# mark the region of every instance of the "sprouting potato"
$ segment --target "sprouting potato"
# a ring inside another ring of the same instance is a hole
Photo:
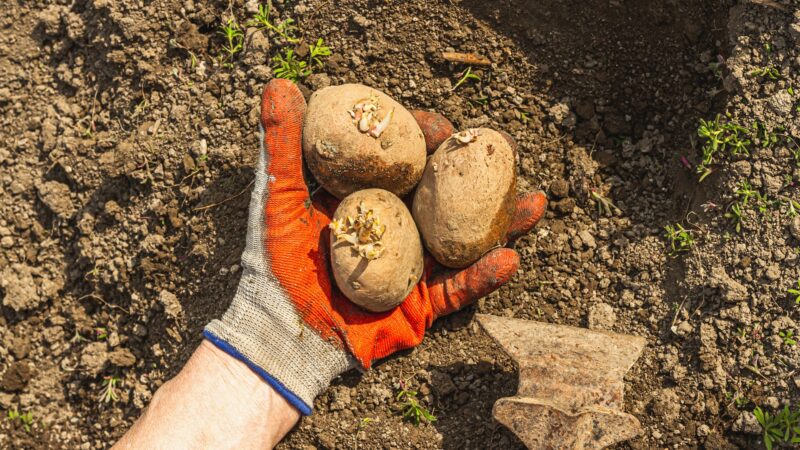
[[[348,299],[369,311],[380,312],[390,310],[401,303],[420,279],[423,268],[423,251],[419,233],[410,212],[399,198],[390,192],[382,189],[366,189],[350,194],[338,206],[330,226],[331,266],[337,286]]]
[[[411,191],[420,179],[425,166],[426,150],[423,133],[411,113],[398,103],[380,91],[360,84],[346,84],[317,90],[309,100],[303,131],[303,154],[310,171],[325,189],[340,199],[358,190],[370,188],[380,188],[401,196]]]
[[[461,268],[470,265],[491,249],[504,244],[516,207],[516,185],[515,156],[511,145],[499,132],[485,128],[467,130],[454,134],[443,143],[430,158],[415,194],[412,207],[412,213],[427,248],[437,261],[448,267]]]

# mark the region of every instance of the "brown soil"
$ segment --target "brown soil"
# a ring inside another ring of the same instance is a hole
[[[315,414],[302,420],[279,448],[520,448],[522,443],[490,417],[493,401],[516,391],[515,366],[471,319],[475,312],[612,330],[647,337],[647,350],[627,377],[626,409],[641,420],[646,434],[617,448],[759,448],[761,431],[750,412],[757,405],[770,410],[800,404],[800,354],[777,333],[799,332],[800,308],[786,292],[799,278],[800,219],[790,217],[787,199],[800,199],[800,9],[793,0],[762,1],[618,0],[285,1],[274,4],[280,18],[295,18],[307,43],[323,37],[335,54],[301,83],[307,92],[332,84],[358,82],[378,87],[409,107],[441,111],[459,128],[487,126],[508,132],[518,141],[518,192],[546,189],[552,205],[540,227],[515,243],[524,264],[511,283],[464,311],[436,323],[420,347],[388,359],[366,373],[345,373],[315,403]],[[0,13],[4,31],[0,36],[0,174],[0,409],[32,413],[30,433],[16,420],[0,420],[0,448],[105,448],[128,429],[157,388],[178,370],[199,341],[202,327],[225,310],[237,286],[257,137],[260,89],[272,76],[270,59],[286,44],[275,36],[248,28],[245,50],[225,65],[215,63],[223,45],[218,27],[231,16],[243,24],[250,15],[243,0],[59,0],[9,1]],[[714,156],[713,173],[701,183],[693,167],[702,159],[697,122],[721,113],[752,131],[748,154]],[[439,420],[418,426],[403,421],[394,398],[403,383],[416,391]],[[466,67],[441,61],[439,53],[450,50],[476,52],[491,58],[492,68],[475,69],[482,80],[451,89]],[[670,257],[663,227],[677,222],[691,230],[696,240],[690,252]],[[768,200],[750,199],[739,232],[728,217],[743,180]],[[116,402],[98,402],[104,377],[120,377]],[[605,214],[592,193],[607,197],[620,210]],[[775,67],[778,76],[753,73]]]

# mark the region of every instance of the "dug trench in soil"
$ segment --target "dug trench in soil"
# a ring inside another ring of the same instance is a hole
[[[797,350],[778,335],[795,328],[798,315],[785,291],[799,276],[795,252],[800,236],[792,234],[782,205],[769,221],[748,209],[743,233],[736,233],[725,215],[743,179],[769,198],[797,197],[797,175],[786,135],[797,137],[798,117],[787,88],[798,85],[798,8],[789,2],[767,7],[761,2],[623,1],[377,2],[275,1],[275,19],[295,18],[307,42],[322,37],[334,52],[321,69],[300,81],[306,91],[353,81],[379,87],[410,108],[437,110],[460,128],[487,126],[510,133],[519,142],[519,192],[546,189],[552,208],[534,233],[515,242],[523,267],[510,284],[465,311],[436,323],[420,347],[390,358],[366,373],[349,372],[335,382],[279,448],[523,448],[518,440],[490,417],[494,400],[514,394],[518,375],[510,359],[476,326],[474,312],[610,330],[646,337],[646,352],[627,376],[626,409],[642,422],[646,434],[618,448],[755,448],[760,430],[749,412],[757,405],[774,411],[798,397]],[[223,43],[218,30],[231,17],[244,24],[252,15],[244,1],[194,0],[35,2],[12,1],[0,14],[7,32],[0,35],[0,107],[3,113],[0,199],[0,274],[3,303],[0,319],[0,408],[32,413],[31,433],[18,421],[0,420],[0,448],[105,448],[129,428],[156,389],[177,371],[199,341],[201,328],[227,308],[238,283],[255,153],[260,88],[272,77],[272,58],[288,46],[274,35],[247,28],[246,49],[225,66],[215,63]],[[700,183],[694,169],[700,160],[698,119],[712,119],[719,111],[748,126],[758,119],[768,131],[766,138],[754,137],[750,155],[717,159],[711,176]],[[418,427],[403,420],[395,397],[403,384],[414,391],[439,420]],[[452,89],[467,67],[441,61],[439,52],[452,50],[484,54],[495,64],[490,68],[472,67],[481,78]],[[678,257],[668,256],[663,226],[680,222],[695,232],[696,247]],[[117,401],[97,401],[109,377],[118,377]],[[748,74],[775,67],[777,80]]]

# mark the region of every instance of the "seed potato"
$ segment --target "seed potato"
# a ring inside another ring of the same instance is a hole
[[[342,201],[335,212],[330,227],[331,265],[336,284],[345,296],[353,302],[370,311],[379,312],[390,310],[401,303],[420,279],[423,268],[423,250],[418,231],[411,214],[401,200],[389,191],[378,189],[366,189],[351,194]]]
[[[455,134],[442,143],[429,160],[413,200],[412,213],[427,248],[437,261],[448,267],[463,268],[473,263],[489,250],[504,243],[515,212],[516,204],[516,177],[515,154],[510,144],[499,132],[485,128],[468,130]]]
[[[323,187],[332,194],[340,199],[358,190],[370,188],[380,188],[401,196],[411,191],[419,180],[424,169],[426,157],[426,146],[423,134],[410,112],[401,105],[380,91],[360,84],[345,84],[325,88],[314,92],[309,101],[303,131],[303,153],[309,169]]]

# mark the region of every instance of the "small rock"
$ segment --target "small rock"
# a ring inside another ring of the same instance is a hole
[[[737,419],[733,423],[731,427],[732,431],[756,435],[761,434],[762,430],[761,427],[753,413],[745,411],[741,413]]]
[[[591,307],[588,314],[588,327],[591,329],[596,329],[611,330],[616,320],[616,315],[612,306],[604,303],[598,303]]]
[[[329,76],[325,73],[316,73],[306,77],[305,81],[309,86],[314,91],[322,89],[331,85],[331,81]]]
[[[583,242],[583,244],[590,248],[596,248],[596,242],[594,238],[591,233],[587,230],[583,230],[578,233],[578,235],[581,239]]]
[[[109,357],[106,347],[108,346],[103,342],[91,342],[84,348],[80,358],[80,363],[87,371],[92,376],[97,376],[103,369]]]
[[[780,279],[781,275],[780,267],[777,265],[771,265],[766,269],[765,274],[765,275],[769,280],[774,281]]]
[[[674,388],[666,388],[655,393],[652,403],[652,410],[655,415],[663,420],[668,424],[677,420],[680,416],[680,397]]]
[[[111,363],[119,367],[129,367],[134,365],[136,361],[136,357],[127,349],[123,348],[118,348],[109,354],[109,359]]]
[[[800,240],[800,216],[796,216],[792,221],[790,225],[790,231],[792,235],[795,239]]]
[[[557,179],[550,184],[550,191],[552,195],[558,198],[566,198],[569,194],[569,185],[567,181],[563,179]]]
[[[0,386],[4,391],[20,391],[25,387],[32,376],[33,372],[27,361],[19,361],[10,365],[3,376]]]
[[[5,268],[0,274],[0,286],[5,290],[5,294],[2,304],[18,312],[35,308],[40,304],[43,300],[38,293],[33,275],[34,271],[31,267],[20,264],[15,264],[10,267]]]
[[[711,275],[708,283],[710,287],[719,289],[719,290],[725,301],[732,303],[746,301],[748,298],[748,292],[746,287],[737,281],[731,278],[723,268],[719,266],[712,268]]]
[[[48,208],[61,219],[68,219],[75,213],[76,208],[70,197],[71,192],[68,186],[62,183],[54,181],[49,181],[37,185],[37,189],[39,197]]]
[[[346,387],[341,386],[331,390],[331,396],[332,398],[329,407],[330,411],[336,411],[343,410],[350,405],[351,401],[350,390]]]
[[[697,429],[697,436],[703,438],[709,436],[711,433],[711,428],[706,424],[701,424]]]
[[[162,290],[159,295],[159,302],[164,306],[166,314],[170,317],[176,320],[180,318],[183,312],[182,307],[176,296],[172,293],[167,290]]]
[[[440,398],[448,395],[456,391],[457,388],[452,379],[447,373],[437,370],[431,370],[431,381],[434,392]]]

